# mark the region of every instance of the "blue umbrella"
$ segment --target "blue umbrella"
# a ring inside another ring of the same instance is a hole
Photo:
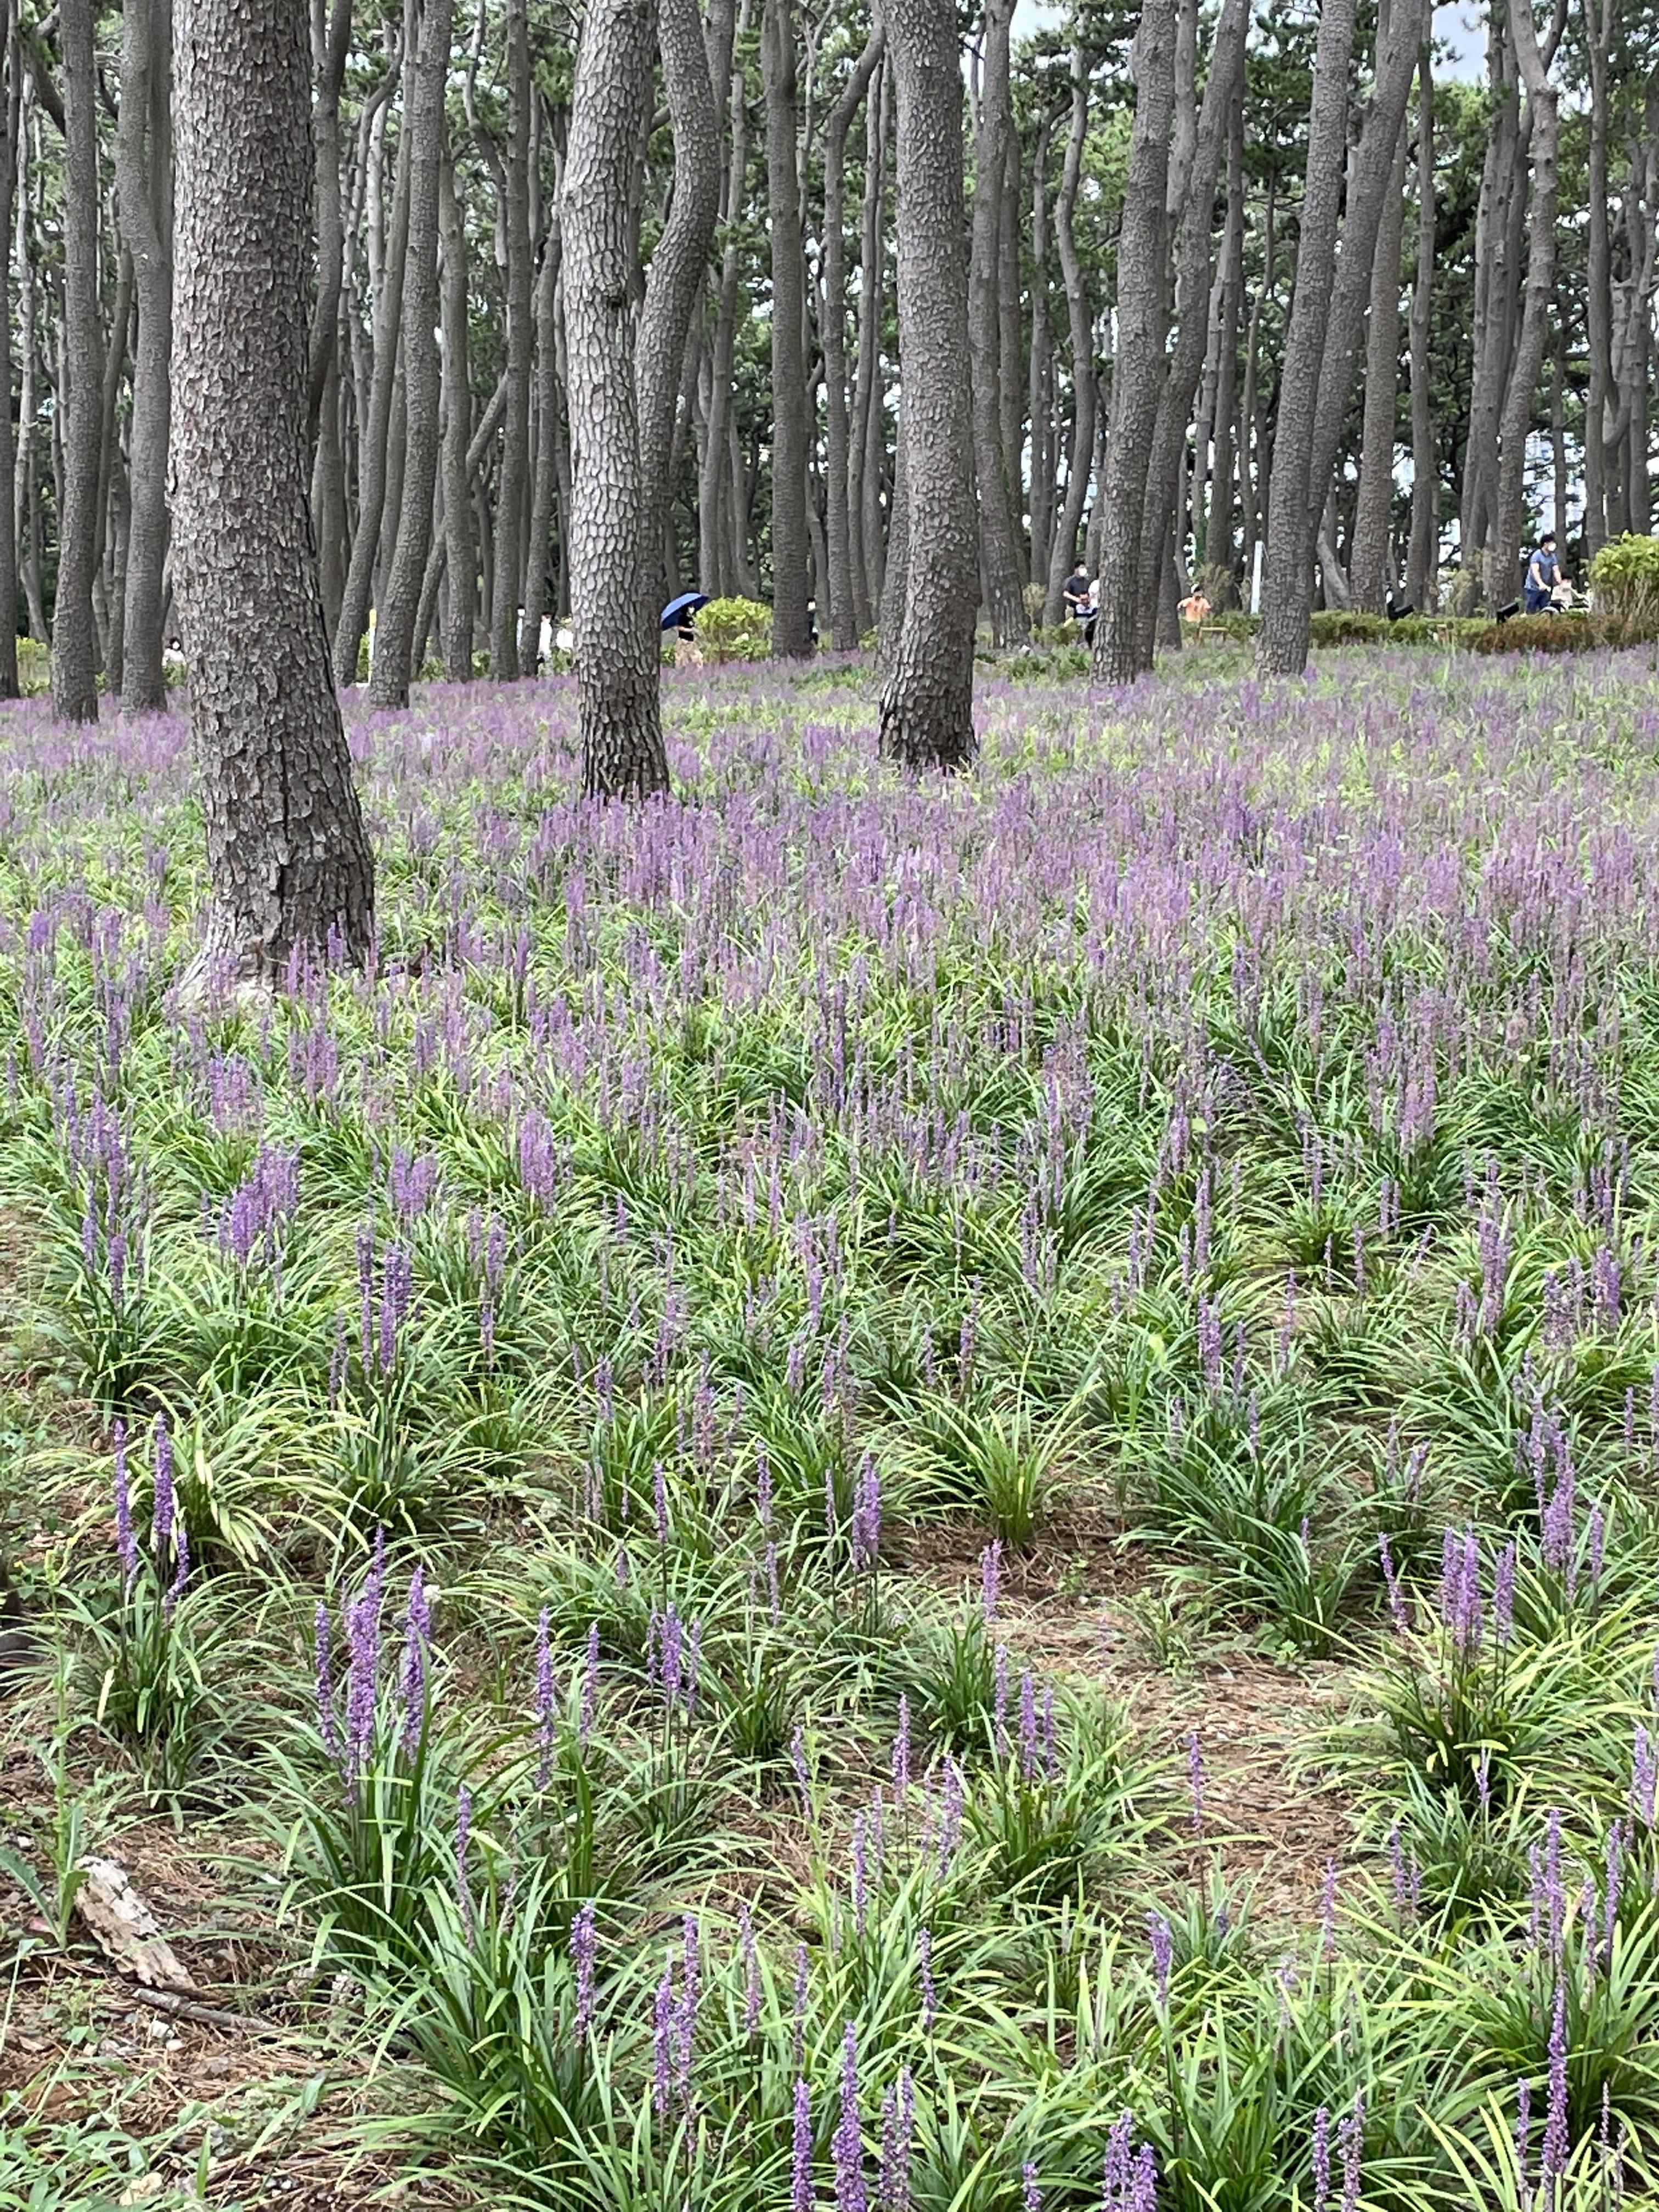
[[[672,601],[662,611],[659,628],[665,632],[678,627],[685,617],[700,610],[709,603],[709,595],[694,592],[684,593]]]

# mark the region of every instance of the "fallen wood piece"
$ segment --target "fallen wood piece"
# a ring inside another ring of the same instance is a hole
[[[196,1986],[161,1934],[154,1915],[118,1863],[109,1859],[88,1858],[82,1863],[82,1879],[75,1898],[75,1909],[106,1955],[147,1988],[191,1993]]]
[[[165,2014],[196,2024],[233,2028],[259,2034],[281,2035],[282,2028],[253,2014],[192,2002],[169,1990],[139,1987],[123,1993],[124,1999],[132,2001]]]

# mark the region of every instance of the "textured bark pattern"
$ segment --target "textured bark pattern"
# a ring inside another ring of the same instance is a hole
[[[117,143],[117,175],[120,228],[132,264],[137,312],[130,445],[131,507],[123,629],[122,705],[128,710],[158,708],[166,705],[163,650],[164,567],[167,541],[167,478],[171,399],[171,269],[167,229],[169,153],[168,110],[170,0],[129,0],[123,12],[120,106]]]
[[[976,590],[969,363],[961,78],[954,8],[949,0],[890,0],[888,20],[897,81],[897,291],[907,507],[907,569],[903,619],[881,704],[880,749],[908,769],[960,767],[973,756],[972,675]]]
[[[16,0],[7,0],[4,39],[5,75],[0,115],[3,117],[4,137],[0,151],[0,349],[7,392],[11,392],[13,360],[8,249],[12,234],[21,139],[21,52]],[[16,481],[16,438],[9,405],[0,409],[0,608],[15,607],[19,586]],[[0,620],[0,699],[17,697],[21,688],[15,622]]]
[[[1137,579],[1148,471],[1159,400],[1164,380],[1163,299],[1170,135],[1175,115],[1175,0],[1146,0],[1135,46],[1136,103],[1125,201],[1118,246],[1118,337],[1110,440],[1105,482],[1100,615],[1095,638],[1095,674],[1105,682],[1126,683],[1137,673]]]
[[[645,593],[648,615],[658,615],[664,602],[656,593],[664,581],[661,550],[673,488],[670,461],[691,316],[701,295],[720,204],[721,173],[719,123],[696,0],[659,0],[659,36],[674,147],[673,187],[669,217],[651,258],[646,297],[635,345],[642,482],[649,507],[643,531],[647,556],[639,586]]]
[[[97,647],[92,596],[96,566],[102,426],[102,348],[98,297],[99,193],[92,0],[65,0],[60,12],[64,119],[64,364],[67,377],[58,564],[52,633],[52,691],[55,710],[63,720],[88,722],[98,717]]]
[[[1550,82],[1525,0],[1512,17],[1517,62],[1527,94],[1533,167],[1525,285],[1520,331],[1502,412],[1493,534],[1487,550],[1486,592],[1495,605],[1513,596],[1519,586],[1524,495],[1525,449],[1545,351],[1554,276],[1559,137],[1558,94]]]
[[[803,343],[804,272],[798,168],[797,84],[791,0],[763,0],[763,54],[768,125],[767,167],[773,298],[770,324],[773,453],[772,460],[773,651],[782,657],[801,657],[809,650],[808,582],[806,375]]]
[[[1430,343],[1436,234],[1432,50],[1425,41],[1419,56],[1419,94],[1416,163],[1418,207],[1417,261],[1410,319],[1413,485],[1407,597],[1419,611],[1433,611],[1437,596],[1438,490],[1431,383]]]
[[[415,633],[430,542],[441,435],[441,370],[434,331],[440,311],[437,264],[445,95],[452,27],[452,0],[422,0],[416,50],[406,64],[407,99],[403,126],[410,143],[403,353],[406,428],[400,509],[378,625],[370,697],[378,707],[407,706],[417,641]]]
[[[649,502],[641,483],[630,300],[633,260],[626,187],[630,165],[650,116],[653,0],[592,0],[583,26],[574,84],[562,212],[569,393],[574,453],[571,573],[585,791],[591,796],[641,798],[668,787],[661,724],[658,633],[647,621],[639,586]]]
[[[174,347],[175,583],[186,655],[213,900],[208,947],[243,975],[279,981],[297,949],[364,957],[372,931],[374,872],[329,668],[307,497],[306,378],[312,160],[310,61],[304,0],[180,0],[175,98],[178,179]]]
[[[1073,222],[1086,139],[1088,116],[1088,74],[1083,48],[1074,45],[1070,57],[1073,92],[1070,123],[1060,186],[1054,210],[1055,239],[1066,298],[1073,388],[1073,417],[1066,485],[1054,535],[1043,622],[1050,628],[1060,622],[1064,608],[1064,584],[1073,565],[1085,504],[1096,441],[1097,399],[1091,319]]]
[[[1313,531],[1310,476],[1318,386],[1334,270],[1338,216],[1346,156],[1348,76],[1354,28],[1354,0],[1322,0],[1310,108],[1310,139],[1292,302],[1287,331],[1268,493],[1262,615],[1255,658],[1261,674],[1301,672],[1308,648]]]
[[[850,441],[847,384],[844,176],[846,137],[885,52],[884,27],[876,24],[826,124],[823,159],[824,214],[823,338],[825,392],[825,505],[830,632],[837,649],[855,647],[860,634],[854,576]]]
[[[473,532],[467,451],[471,425],[466,270],[465,234],[450,162],[445,159],[440,173],[440,228],[442,260],[441,301],[445,422],[441,458],[447,594],[443,628],[443,655],[446,677],[451,681],[469,681],[472,673],[473,633],[477,604],[476,546]]]
[[[1003,198],[1008,154],[1013,134],[1010,79],[1010,37],[1013,0],[985,0],[981,125],[976,141],[969,286],[969,321],[972,398],[973,454],[979,502],[979,559],[986,606],[994,641],[1004,647],[1024,639],[1029,629],[1024,605],[1020,559],[1011,510],[1009,458],[1004,452],[1001,400],[1000,283]]]
[[[1392,533],[1401,325],[1401,264],[1404,226],[1404,186],[1407,137],[1402,120],[1391,184],[1377,232],[1366,338],[1360,472],[1352,534],[1352,574],[1354,605],[1363,611],[1382,613],[1395,579]]]
[[[523,541],[529,460],[529,416],[532,335],[532,274],[529,216],[529,175],[531,85],[526,0],[507,0],[506,13],[509,129],[501,210],[507,250],[505,314],[507,395],[494,548],[495,566],[490,616],[490,667],[496,677],[511,678],[521,673],[519,649],[519,611],[523,597]]]

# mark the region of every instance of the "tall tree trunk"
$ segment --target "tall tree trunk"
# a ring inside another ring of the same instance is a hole
[[[1176,0],[1145,0],[1134,46],[1135,112],[1117,254],[1117,337],[1100,581],[1101,615],[1095,631],[1095,676],[1109,683],[1127,683],[1138,671],[1136,581],[1148,472],[1164,368],[1163,307],[1170,137],[1175,109]]]
[[[55,713],[67,721],[93,721],[98,716],[97,648],[92,596],[96,562],[102,429],[103,353],[98,293],[99,180],[96,137],[96,83],[92,0],[65,0],[59,14],[64,118],[64,352],[68,391],[59,392],[64,404],[64,494],[60,509],[58,559],[52,635],[52,690]]]
[[[1144,480],[1143,507],[1138,547],[1132,550],[1127,574],[1135,579],[1132,610],[1134,667],[1152,668],[1158,608],[1164,597],[1164,572],[1181,527],[1177,497],[1189,422],[1208,341],[1212,228],[1222,149],[1243,76],[1249,13],[1247,0],[1224,0],[1216,29],[1209,74],[1196,129],[1182,164],[1185,172],[1176,258],[1177,336],[1166,358],[1160,349],[1153,363],[1154,378],[1162,377],[1153,398],[1154,419]]]
[[[972,692],[976,533],[972,466],[961,78],[955,9],[951,0],[887,0],[897,88],[897,286],[908,520],[904,617],[880,705],[880,750],[907,769],[955,769],[969,762],[975,750]]]
[[[539,665],[543,617],[548,610],[548,584],[553,515],[563,459],[559,389],[558,322],[562,258],[562,222],[555,205],[544,246],[535,292],[536,342],[534,392],[538,436],[529,528],[530,554],[525,586],[525,610],[520,640],[520,662],[527,672],[534,672]]]
[[[846,143],[848,131],[886,51],[884,28],[877,22],[827,118],[823,149],[824,205],[823,343],[825,397],[825,495],[830,625],[834,644],[842,651],[854,648],[862,632],[854,582],[852,491],[846,350],[847,319],[844,185]]]
[[[1438,483],[1432,408],[1430,349],[1436,239],[1434,95],[1431,42],[1425,40],[1419,53],[1419,89],[1416,167],[1418,213],[1417,257],[1409,328],[1412,418],[1413,485],[1407,597],[1419,611],[1433,611],[1437,599],[1438,539]]]
[[[1064,605],[1064,585],[1076,556],[1095,452],[1097,391],[1093,351],[1093,323],[1081,259],[1074,240],[1073,217],[1087,134],[1089,80],[1085,50],[1076,42],[1071,51],[1072,106],[1068,137],[1054,216],[1055,240],[1067,305],[1073,400],[1073,428],[1066,489],[1054,535],[1043,623],[1051,629],[1060,622]]]
[[[455,191],[453,164],[446,155],[440,171],[440,233],[442,262],[441,301],[445,424],[441,460],[447,593],[442,629],[445,673],[451,682],[468,681],[471,676],[477,598],[477,550],[473,533],[468,450],[471,410],[468,340],[467,269],[464,222]]]
[[[1361,459],[1353,529],[1351,565],[1354,605],[1359,611],[1382,614],[1393,588],[1396,572],[1391,544],[1396,439],[1401,313],[1401,266],[1403,236],[1407,137],[1403,121],[1390,185],[1378,228],[1366,339]]]
[[[1240,311],[1244,285],[1243,243],[1244,218],[1243,106],[1242,95],[1235,100],[1229,134],[1227,219],[1222,252],[1222,312],[1218,343],[1212,479],[1206,501],[1200,559],[1203,565],[1232,573],[1235,547],[1233,516],[1238,455],[1237,365]]]
[[[176,590],[191,672],[191,721],[201,781],[212,896],[207,952],[241,975],[276,982],[299,952],[366,957],[373,929],[374,871],[329,667],[307,506],[307,350],[313,167],[310,58],[304,0],[179,0],[175,101],[178,177],[174,375]]]
[[[567,152],[562,219],[565,260],[563,279],[574,470],[573,489],[571,574],[585,792],[592,797],[642,798],[667,789],[668,775],[661,723],[659,634],[648,623],[638,581],[649,550],[645,533],[652,506],[642,482],[630,301],[635,262],[628,180],[650,115],[654,8],[651,0],[590,0],[579,47]]]
[[[449,69],[452,27],[452,0],[422,0],[416,46],[406,62],[406,94],[403,128],[410,141],[407,229],[404,283],[403,358],[406,428],[398,527],[379,619],[370,693],[375,707],[407,707],[416,641],[415,633],[429,547],[441,434],[441,369],[434,331],[440,312],[437,264],[440,212],[440,178],[445,141],[445,96]]]
[[[318,428],[330,370],[337,364],[339,313],[344,267],[344,235],[342,199],[340,106],[352,27],[352,0],[313,0],[312,33],[316,82],[313,114],[316,147],[315,223],[317,271],[308,345],[308,407],[313,434]]]
[[[1024,579],[1028,570],[1024,539],[1024,404],[1026,349],[1021,301],[1022,192],[1023,179],[1019,138],[1012,124],[1007,135],[1006,168],[1001,199],[1001,231],[999,256],[999,293],[1000,433],[1010,510],[1017,551],[1017,571],[1022,580],[1022,638],[1030,635],[1030,618],[1024,611]]]
[[[730,441],[736,329],[742,261],[741,225],[745,203],[744,182],[747,157],[747,114],[743,47],[750,21],[750,0],[741,0],[736,37],[732,44],[728,91],[730,153],[726,169],[720,217],[722,240],[711,361],[710,409],[698,490],[700,587],[714,596],[722,591],[729,567],[721,528],[723,496],[730,475]]]
[[[1052,435],[1054,362],[1048,315],[1047,170],[1053,118],[1044,113],[1039,119],[1032,168],[1031,216],[1031,300],[1028,395],[1030,450],[1030,553],[1029,574],[1033,587],[1047,587],[1054,501],[1054,460]]]
[[[1528,5],[1522,0],[1511,13],[1510,24],[1531,125],[1532,191],[1522,315],[1501,416],[1493,536],[1487,550],[1486,587],[1493,604],[1513,596],[1519,580],[1525,487],[1525,452],[1547,343],[1554,277],[1559,124],[1557,92],[1548,80]]]
[[[1611,260],[1607,210],[1607,67],[1615,0],[1583,0],[1584,34],[1589,79],[1585,295],[1585,316],[1589,369],[1583,428],[1584,548],[1587,562],[1601,548],[1607,538],[1607,457],[1605,441],[1609,408],[1613,403]],[[1558,533],[1564,528],[1564,517],[1555,517]]]
[[[642,479],[649,507],[645,521],[647,556],[636,584],[653,620],[659,615],[665,586],[663,549],[673,485],[671,465],[678,396],[684,381],[691,319],[703,290],[721,193],[720,130],[697,0],[659,0],[659,34],[674,149],[672,197],[667,222],[653,256],[635,348]]]
[[[768,126],[768,200],[772,279],[771,319],[773,651],[781,657],[802,657],[810,650],[807,607],[809,548],[806,520],[806,371],[801,337],[805,283],[798,165],[797,81],[791,0],[763,0],[763,61]]]
[[[0,410],[0,699],[17,698],[20,691],[16,617],[19,581],[17,506],[14,493],[18,452],[9,402],[14,361],[9,256],[13,233],[21,142],[21,55],[17,0],[6,0],[4,40],[3,144],[0,146],[0,359],[7,403]]]
[[[854,385],[849,498],[854,557],[854,586],[860,635],[884,617],[884,550],[880,499],[885,456],[884,392],[881,353],[884,284],[883,208],[893,97],[893,74],[890,58],[879,76],[879,98],[872,88],[866,116],[866,173],[860,241],[860,283],[857,329],[858,358]]]
[[[522,603],[525,525],[529,489],[529,416],[532,334],[532,277],[529,203],[531,83],[526,0],[506,0],[508,134],[501,184],[501,211],[506,238],[505,346],[507,386],[495,523],[490,628],[491,672],[500,678],[520,674],[518,621]]]
[[[1014,0],[984,0],[982,79],[976,144],[969,304],[974,465],[977,486],[979,566],[993,639],[1000,647],[1011,646],[1027,635],[1019,556],[1010,501],[1010,471],[1003,447],[1000,408],[1002,201],[1012,120],[1010,81],[1010,37]]]
[[[1323,507],[1324,485],[1315,490],[1310,480],[1317,392],[1335,264],[1337,222],[1346,163],[1349,70],[1354,27],[1354,0],[1322,0],[1310,108],[1310,136],[1293,295],[1285,342],[1268,491],[1262,621],[1257,641],[1256,665],[1262,675],[1299,672],[1305,665],[1311,608],[1312,497]]]
[[[409,216],[410,135],[406,128],[400,135],[396,166],[393,203],[381,279],[376,297],[373,337],[373,362],[367,413],[360,412],[358,422],[358,512],[333,649],[336,684],[344,689],[356,683],[360,651],[368,625],[387,501],[388,460],[399,357]],[[405,63],[407,66],[414,26],[413,0],[406,7]]]
[[[131,259],[137,311],[131,425],[131,497],[123,630],[122,705],[131,712],[165,706],[162,625],[167,534],[167,475],[171,404],[171,296],[170,0],[128,0],[122,16],[121,90],[116,157],[121,229]]]

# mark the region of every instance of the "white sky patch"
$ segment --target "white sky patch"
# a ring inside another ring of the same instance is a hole
[[[1485,31],[1474,0],[1454,0],[1454,4],[1437,6],[1435,12],[1436,38],[1443,50],[1438,60],[1439,73],[1446,76],[1474,82],[1485,78]],[[1033,34],[1041,29],[1059,27],[1066,20],[1066,10],[1044,0],[1017,0],[1012,24],[1015,39]]]

